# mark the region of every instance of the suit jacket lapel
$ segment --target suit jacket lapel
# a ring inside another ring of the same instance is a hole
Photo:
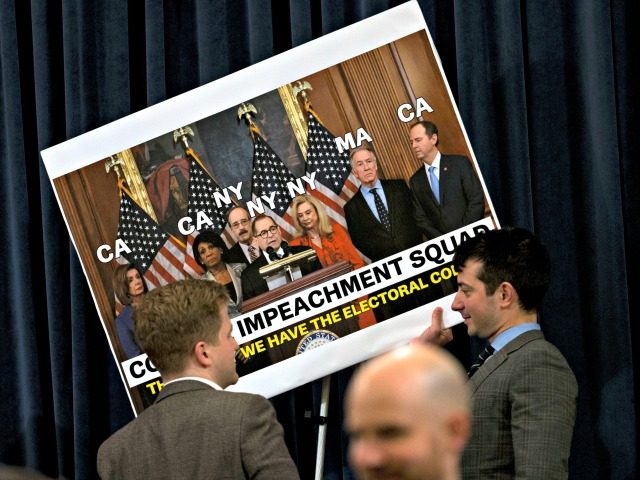
[[[451,179],[451,174],[450,172],[451,164],[448,156],[443,155],[441,156],[440,167],[439,187],[440,191],[440,206],[444,205],[446,201],[447,197],[447,193],[451,191],[450,181]]]
[[[534,340],[540,339],[544,339],[542,332],[538,330],[531,330],[520,335],[507,344],[501,349],[490,357],[485,362],[469,380],[469,384],[472,394],[476,391],[483,382],[499,367],[508,360],[509,355],[518,350],[523,346]]]
[[[355,197],[357,202],[358,202],[358,206],[363,215],[368,219],[368,221],[381,226],[380,222],[378,221],[373,213],[369,207],[368,203],[364,198],[362,191],[362,187],[361,186]],[[385,193],[386,196],[386,190]]]

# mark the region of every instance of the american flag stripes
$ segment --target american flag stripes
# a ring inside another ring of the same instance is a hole
[[[184,248],[178,240],[164,231],[130,196],[125,189],[121,188],[121,195],[119,213],[119,224],[117,238],[125,243],[130,251],[122,255],[126,260],[136,265],[143,275],[150,289],[164,285],[185,278],[185,274],[183,270],[184,254]]]
[[[295,177],[259,133],[254,132],[254,145],[253,166],[252,187],[251,191],[254,203],[258,197],[273,195],[274,208],[265,208],[265,213],[273,217],[276,222],[281,228],[283,238],[287,240],[293,236],[295,229],[289,208],[292,199],[289,195],[287,183],[295,181]]]
[[[348,151],[339,152],[333,136],[320,122],[311,108],[307,106],[308,114],[308,138],[307,161],[306,169],[308,173],[316,172],[315,181],[316,188],[308,193],[319,199],[327,208],[327,212],[332,219],[347,228],[344,216],[343,206],[358,190],[356,179],[351,173],[351,163]]]
[[[189,182],[189,189],[188,210],[187,214],[195,224],[197,218],[198,212],[203,212],[213,224],[206,229],[211,230],[220,235],[222,235],[227,225],[226,216],[226,209],[230,207],[223,204],[218,205],[214,197],[214,192],[221,192],[222,190],[206,171],[197,156],[191,149],[187,149],[187,154],[190,159]],[[187,244],[185,257],[184,270],[193,277],[199,278],[204,272],[194,259],[192,246],[195,239],[200,231],[195,231],[187,236]]]

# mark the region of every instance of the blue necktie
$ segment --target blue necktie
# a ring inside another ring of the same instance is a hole
[[[435,173],[436,166],[430,166],[429,168],[429,172],[431,187],[435,198],[437,203],[439,204],[440,202],[439,183],[439,181]]]

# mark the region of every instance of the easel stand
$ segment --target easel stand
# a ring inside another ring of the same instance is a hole
[[[326,440],[327,417],[328,413],[329,397],[331,376],[329,375],[323,378],[320,410],[318,420],[319,426],[318,435],[317,454],[316,459],[315,480],[322,480],[324,463]]]

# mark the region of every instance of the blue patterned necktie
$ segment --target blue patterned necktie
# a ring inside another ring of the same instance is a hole
[[[439,204],[440,202],[439,183],[439,181],[435,173],[436,167],[434,166],[430,166],[429,169],[430,182],[433,193],[437,203]]]
[[[495,351],[495,350],[489,343],[477,358],[476,362],[470,368],[468,372],[468,376],[470,379],[482,365]]]
[[[377,188],[373,188],[370,190],[374,197],[374,202],[381,222],[385,229],[390,232],[391,230],[391,225],[390,220],[387,209],[385,207],[380,197],[377,192]]]

